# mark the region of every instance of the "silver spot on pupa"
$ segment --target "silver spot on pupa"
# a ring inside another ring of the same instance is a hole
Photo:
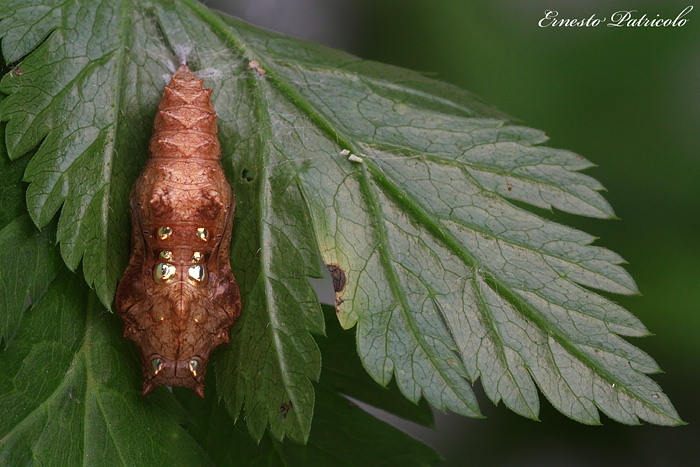
[[[188,268],[188,275],[191,282],[196,285],[202,285],[206,278],[206,272],[204,267],[200,265],[193,265]]]
[[[165,240],[169,238],[172,234],[173,233],[173,229],[171,227],[167,226],[163,226],[158,229],[158,236],[161,240]]]
[[[201,227],[196,230],[196,234],[200,240],[204,241],[204,242],[208,241],[209,234],[206,228]]]
[[[172,282],[176,273],[176,269],[174,265],[167,263],[158,263],[155,268],[154,273],[154,280],[158,283],[164,284]]]
[[[160,252],[160,258],[164,260],[169,262],[172,261],[173,257],[173,252],[169,250],[164,250]]]
[[[188,364],[189,368],[193,376],[197,377],[197,371],[199,363],[197,360],[193,359],[188,362]]]
[[[163,366],[163,360],[159,358],[154,358],[151,362],[152,367],[154,371],[155,376],[156,375],[162,370]]]

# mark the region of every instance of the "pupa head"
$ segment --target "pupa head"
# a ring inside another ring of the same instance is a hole
[[[204,383],[207,361],[198,356],[194,356],[184,359],[169,359],[157,354],[153,354],[143,359],[143,377],[144,375],[142,395],[147,395],[154,389],[159,386],[181,386],[191,390],[200,397],[204,398]]]

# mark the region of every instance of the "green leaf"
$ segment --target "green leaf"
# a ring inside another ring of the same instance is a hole
[[[2,356],[3,371],[0,377],[0,465],[169,465],[207,465],[207,458],[203,451],[181,427],[183,414],[166,390],[161,390],[155,397],[142,398],[136,390],[140,373],[132,346],[119,336],[118,318],[96,305],[97,301],[81,280],[63,268],[39,303],[35,304],[27,315],[12,345]]]
[[[563,413],[584,423],[599,424],[599,410],[622,423],[681,423],[669,400],[646,374],[660,371],[651,358],[618,336],[646,336],[647,330],[633,315],[593,290],[630,295],[638,291],[618,255],[592,244],[594,237],[532,214],[522,204],[601,218],[615,217],[595,180],[579,172],[592,164],[574,153],[542,146],[544,133],[509,123],[507,118],[464,91],[419,75],[264,31],[206,9],[194,1],[45,2],[18,0],[0,4],[0,32],[4,57],[22,68],[0,80],[0,91],[9,95],[0,105],[0,119],[7,122],[7,149],[13,160],[36,149],[26,169],[27,207],[35,224],[43,228],[60,209],[57,237],[65,263],[74,270],[82,259],[85,278],[108,307],[128,256],[128,191],[144,160],[149,129],[165,78],[181,53],[214,93],[226,170],[238,200],[231,260],[243,294],[243,315],[232,331],[232,345],[216,361],[217,390],[235,420],[243,407],[249,431],[259,440],[268,425],[274,437],[308,438],[313,412],[313,385],[320,373],[320,353],[311,333],[324,333],[323,316],[306,276],[319,276],[318,253],[337,273],[337,316],[345,329],[356,325],[357,347],[366,371],[384,386],[392,380],[409,400],[472,416],[480,415],[470,384],[480,378],[488,397],[527,417],[538,418],[538,389]],[[340,151],[350,151],[363,162],[350,161]],[[280,406],[294,407],[282,417]]]

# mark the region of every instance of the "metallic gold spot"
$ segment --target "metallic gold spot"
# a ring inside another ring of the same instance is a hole
[[[199,263],[203,258],[204,256],[202,252],[195,251],[192,256],[191,261],[195,263]]]
[[[161,309],[159,309],[156,313],[156,318],[158,321],[162,321],[165,319],[165,315],[163,310]]]
[[[173,257],[173,252],[169,250],[164,250],[160,252],[160,258],[166,261],[172,261]]]
[[[207,242],[209,235],[207,229],[201,227],[196,230],[196,232],[197,236],[203,241]]]
[[[161,283],[165,284],[173,281],[176,271],[176,269],[174,265],[166,263],[158,263],[155,268],[154,273],[154,279],[157,283]]]
[[[156,375],[162,370],[163,366],[163,360],[159,358],[154,358],[151,362],[152,367],[154,371],[155,376]]]
[[[188,274],[190,281],[197,285],[201,285],[204,281],[206,277],[206,273],[205,268],[200,265],[193,265],[188,268]]]
[[[158,236],[161,240],[165,240],[169,238],[172,235],[173,231],[171,227],[167,226],[163,226],[158,229]]]
[[[188,362],[189,368],[193,376],[197,377],[197,371],[199,363],[197,360],[196,360],[193,359]]]

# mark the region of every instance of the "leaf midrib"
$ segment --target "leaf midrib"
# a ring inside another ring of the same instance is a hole
[[[491,333],[491,338],[496,342],[495,349],[498,358],[507,370],[509,376],[513,381],[523,401],[532,415],[532,420],[539,420],[537,407],[531,407],[530,402],[524,394],[521,387],[517,382],[510,365],[506,357],[504,350],[506,347],[499,329],[495,326],[493,316],[491,309],[485,302],[481,294],[476,280],[477,276],[475,274],[471,279],[471,283],[478,300],[477,305],[486,324]],[[499,390],[497,390],[499,397],[506,403],[505,398],[501,395]],[[529,370],[527,363],[523,361],[525,368]],[[479,350],[474,353],[478,356]],[[514,351],[519,354],[516,349],[511,349]],[[477,371],[482,372],[477,367]],[[520,410],[518,413],[522,413]]]
[[[87,400],[90,396],[91,391],[96,394],[97,390],[90,360],[89,354],[86,350],[84,357],[86,369],[86,373],[85,392],[86,398],[84,405],[83,426],[84,424],[83,445],[83,466],[89,466],[88,459],[90,441],[88,438],[92,431],[88,428],[91,424],[91,419],[89,412],[89,404]],[[97,325],[96,318],[96,309],[95,304],[96,298],[95,294],[91,292],[88,298],[88,302],[86,308],[86,335],[85,340],[80,350],[82,352],[93,331],[93,327]],[[123,465],[128,465],[125,460],[119,445],[116,441],[117,437],[114,436],[100,397],[95,394],[94,399],[104,421],[104,424],[110,436],[109,438],[114,446]]]

